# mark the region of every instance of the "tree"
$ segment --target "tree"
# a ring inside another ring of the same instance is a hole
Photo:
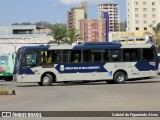
[[[11,25],[21,25],[18,23],[14,23]]]
[[[151,35],[154,39],[156,45],[159,41],[160,37],[160,23],[159,23],[155,26],[157,27],[153,27],[153,25],[148,26],[152,28],[151,32],[149,31],[144,32],[144,35]]]
[[[24,22],[20,23],[14,23],[11,25],[32,25],[32,23],[28,22]]]
[[[78,30],[74,28],[70,30],[68,30],[67,36],[69,39],[69,43],[71,44],[76,41],[79,36],[78,31]]]
[[[35,23],[36,26],[43,27],[51,29],[53,26],[51,23],[45,21],[42,21]]]
[[[56,43],[60,44],[61,40],[62,42],[65,37],[66,39],[67,33],[67,29],[65,24],[56,24],[54,25],[53,26],[51,32],[51,34],[54,38],[56,41]]]

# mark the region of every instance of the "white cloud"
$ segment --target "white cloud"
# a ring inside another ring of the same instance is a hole
[[[77,4],[78,4],[82,1],[80,0],[59,0],[60,2],[61,3],[66,5]]]
[[[82,1],[85,1],[83,0],[59,0],[60,3],[66,5],[71,5],[78,4]],[[96,5],[95,4],[105,3],[118,1],[116,0],[85,0],[89,3],[88,4]]]

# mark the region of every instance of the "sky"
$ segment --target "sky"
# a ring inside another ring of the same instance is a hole
[[[58,23],[67,23],[67,11],[68,11],[73,7],[81,6],[80,5],[81,0],[0,0],[0,25],[10,25],[14,23],[18,23],[27,22],[35,23],[41,21],[46,21],[53,24]],[[103,3],[118,3],[120,6],[120,20],[121,22],[126,20],[126,0],[87,0],[88,4],[88,18],[93,19],[97,19],[98,17],[98,4]]]

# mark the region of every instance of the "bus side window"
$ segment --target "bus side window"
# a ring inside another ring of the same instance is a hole
[[[71,62],[71,51],[69,50],[63,50],[62,53],[62,58],[63,62],[68,62],[66,63]]]
[[[83,61],[86,62],[101,62],[101,50],[84,50],[83,53]]]
[[[103,61],[109,61],[109,50],[102,50],[103,56]]]
[[[47,61],[47,54],[46,56],[47,52],[48,51],[41,51],[41,59],[42,63],[46,63]]]
[[[124,52],[124,61],[130,61],[130,55],[127,51],[125,54]]]
[[[117,60],[117,62],[120,61],[121,61],[121,50],[116,50],[112,49],[114,50],[110,50],[110,60],[111,62],[114,61],[116,62]]]
[[[89,51],[88,50],[84,50],[83,53],[83,62],[89,62],[88,56],[89,58],[90,56],[89,55]],[[91,58],[90,57],[90,59],[91,59]]]
[[[47,51],[47,63],[52,63],[52,58],[53,60],[52,55],[52,51]]]
[[[81,60],[81,50],[73,50],[71,53],[71,61],[75,63],[82,61]]]
[[[143,49],[142,52],[143,50],[142,55],[142,60],[154,60],[154,50],[152,49]]]
[[[92,62],[101,62],[101,50],[91,50],[92,56]]]
[[[135,61],[139,61],[140,59],[140,49],[125,49],[127,48],[123,49],[123,61],[128,61],[126,62]]]
[[[54,50],[56,51],[52,51],[52,61],[56,63],[60,63],[62,61],[61,56],[61,51],[59,50]]]

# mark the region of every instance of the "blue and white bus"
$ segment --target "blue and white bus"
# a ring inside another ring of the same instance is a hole
[[[76,46],[68,45],[41,46],[31,46],[21,47],[18,51],[16,56],[15,71],[14,80],[21,82],[34,82],[38,83],[43,86],[49,86],[53,84],[51,83],[57,82],[80,81],[107,81],[107,83],[113,83],[120,84],[125,83],[126,80],[136,78],[150,77],[158,75],[158,62],[157,51],[155,46],[150,44],[140,45],[123,45],[119,43],[112,43],[108,42],[108,43],[101,42],[99,43],[84,43],[80,45],[74,45]]]

